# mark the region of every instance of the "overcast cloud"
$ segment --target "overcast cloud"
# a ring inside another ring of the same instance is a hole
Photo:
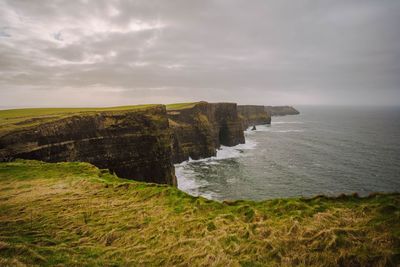
[[[174,0],[112,1],[106,0],[58,1],[0,0],[0,106],[106,106],[146,103],[164,103],[200,100],[263,104],[339,104],[400,105],[400,0],[342,0],[328,1],[284,0],[200,1]]]

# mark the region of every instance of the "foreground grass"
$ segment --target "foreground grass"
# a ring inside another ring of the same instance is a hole
[[[122,106],[112,107],[84,108],[34,108],[18,109],[0,110],[0,133],[21,128],[34,126],[43,123],[67,117],[74,115],[78,115],[90,113],[94,113],[108,111],[119,111],[138,110],[156,106],[152,104],[147,104],[145,105]]]
[[[45,266],[63,265],[76,266],[142,266],[169,265],[192,266],[204,265],[231,266],[297,266],[395,266],[400,263],[400,194],[376,195],[365,198],[354,196],[344,196],[336,198],[316,197],[312,199],[279,199],[260,202],[241,201],[220,203],[190,196],[172,187],[136,182],[120,179],[87,163],[45,163],[34,161],[18,161],[9,163],[0,163],[0,266],[36,265]]]

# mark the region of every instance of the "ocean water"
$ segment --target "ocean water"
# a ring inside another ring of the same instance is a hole
[[[332,107],[299,107],[301,114],[295,116],[273,117],[271,125],[259,125],[256,131],[247,130],[245,134],[247,143],[233,147],[222,147],[217,153],[216,157],[194,161],[190,160],[176,165],[176,173],[178,180],[178,187],[189,194],[219,200],[253,199],[258,200],[283,197],[314,196],[319,194],[332,195],[356,192],[363,196],[373,192],[389,192],[400,191],[400,108]]]

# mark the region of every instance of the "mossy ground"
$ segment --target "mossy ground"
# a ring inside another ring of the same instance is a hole
[[[317,197],[310,199],[277,199],[260,202],[242,201],[220,203],[190,196],[173,187],[135,182],[118,178],[87,163],[44,163],[36,161],[18,161],[0,164],[0,266],[36,265],[45,266],[63,265],[74,266],[148,266],[167,265],[190,266],[291,266],[295,265],[306,266],[395,266],[400,263],[400,194],[377,194],[364,199],[354,196],[343,196],[335,198]]]

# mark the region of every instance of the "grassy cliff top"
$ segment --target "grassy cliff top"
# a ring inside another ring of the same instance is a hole
[[[148,266],[169,265],[196,266],[200,265],[235,266],[291,266],[295,265],[312,266],[371,266],[398,265],[400,258],[400,194],[377,194],[364,199],[354,196],[344,196],[336,198],[316,197],[312,199],[291,198],[270,200],[261,202],[241,201],[220,203],[190,196],[173,187],[130,181],[118,178],[87,163],[44,163],[36,161],[18,161],[0,164],[0,266],[32,265],[51,266],[57,265],[80,266]]]
[[[114,107],[85,108],[34,108],[18,109],[0,110],[0,133],[7,131],[15,130],[21,128],[28,127],[55,120],[75,115],[78,115],[90,113],[95,113],[107,111],[120,111],[139,110],[155,106],[157,106],[153,104],[149,104],[145,105],[122,106]]]
[[[156,106],[158,104],[148,104],[144,105],[121,106],[113,107],[105,107],[83,108],[32,108],[16,109],[0,110],[0,136],[12,131],[27,128],[60,119],[76,115],[88,114],[92,113],[93,114],[100,112],[111,111],[119,112],[120,111],[125,111],[140,110]],[[167,104],[166,106],[167,110],[179,110],[192,108],[200,102],[183,103]]]
[[[201,102],[189,102],[185,103],[181,103],[167,104],[166,106],[167,110],[177,110],[193,108],[196,104],[200,103]]]

